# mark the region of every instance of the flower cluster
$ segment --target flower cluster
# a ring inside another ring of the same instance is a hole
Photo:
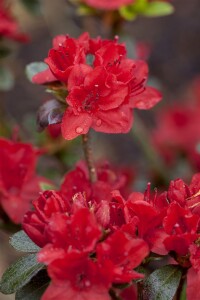
[[[63,137],[69,140],[86,133],[92,128],[96,131],[108,133],[126,133],[130,130],[133,121],[132,108],[149,109],[161,100],[161,95],[155,88],[146,86],[148,74],[148,66],[144,61],[128,59],[126,56],[126,49],[124,44],[119,44],[117,38],[114,40],[103,40],[100,38],[92,39],[86,32],[77,39],[72,38],[68,36],[57,36],[53,41],[53,47],[49,52],[48,56],[45,60],[49,67],[48,69],[37,74],[32,79],[34,83],[43,84],[49,84],[53,86],[53,82],[59,82],[64,89],[68,92],[66,99],[66,108],[61,119],[62,123],[61,127]]]
[[[153,142],[155,146],[159,151],[164,158],[168,163],[174,163],[178,157],[185,155],[194,167],[199,171],[200,169],[200,157],[198,149],[199,147],[200,128],[199,123],[200,105],[199,84],[199,80],[197,79],[192,86],[192,95],[182,102],[183,105],[177,104],[169,105],[158,111],[156,117],[157,128],[154,131],[152,136]]]
[[[36,175],[35,170],[37,159],[40,154],[38,150],[34,149],[32,145],[27,143],[15,142],[5,139],[1,138],[0,141],[0,205],[1,215],[5,213],[13,223],[20,224],[22,220],[25,213],[30,207],[32,200],[36,198],[41,190],[40,186],[40,182],[47,182],[46,179]]]
[[[12,15],[8,6],[5,0],[0,0],[0,38],[7,38],[13,40],[15,40],[21,42],[25,42],[27,41],[27,37],[25,34],[21,33],[20,34],[19,26],[17,22]]]
[[[110,299],[108,292],[112,290],[123,299],[123,293],[119,292],[116,284],[129,283],[133,289],[131,293],[135,291],[133,283],[135,279],[142,278],[142,275],[133,270],[137,266],[151,253],[161,256],[170,255],[173,264],[178,264],[185,270],[187,278],[187,299],[191,300],[198,289],[198,285],[200,281],[199,227],[200,221],[200,174],[195,174],[189,186],[181,179],[173,180],[166,192],[151,194],[149,184],[145,193],[133,192],[125,199],[118,190],[112,189],[125,187],[125,182],[117,176],[115,182],[111,180],[112,176],[105,176],[105,172],[99,171],[99,179],[96,183],[97,186],[92,186],[89,182],[82,166],[78,166],[75,170],[67,174],[60,191],[46,191],[33,203],[35,210],[27,213],[24,218],[23,227],[26,233],[38,246],[42,247],[38,255],[38,260],[47,265],[48,273],[52,281],[42,297],[43,300],[71,299],[79,295],[80,299]],[[98,185],[102,187],[110,186],[105,194],[103,189],[97,189]],[[128,293],[125,288],[124,295]]]
[[[38,260],[47,265],[48,273],[51,279],[51,283],[42,297],[43,300],[71,299],[79,297],[79,299],[97,299],[106,300],[110,299],[109,292],[112,288],[116,294],[121,292],[117,288],[117,284],[128,283],[136,279],[143,278],[143,276],[132,269],[138,266],[149,253],[149,248],[146,242],[141,238],[136,235],[136,226],[131,222],[127,224],[126,220],[125,201],[118,191],[113,191],[114,187],[123,188],[127,185],[123,175],[115,174],[110,168],[103,166],[98,169],[99,178],[95,185],[91,185],[84,171],[84,166],[81,165],[67,175],[61,187],[60,191],[47,191],[40,195],[38,199],[32,202],[35,210],[27,213],[24,218],[23,225],[24,230],[35,243],[42,248],[38,254]],[[115,283],[115,288],[111,286]],[[132,293],[135,293],[134,287]]]

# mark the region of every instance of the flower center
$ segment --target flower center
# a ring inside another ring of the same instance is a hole
[[[82,106],[82,108],[88,112],[89,112],[93,111],[96,107],[99,99],[100,97],[99,92],[97,88],[98,88],[98,85],[95,85],[96,89],[90,91],[87,95],[83,101]]]

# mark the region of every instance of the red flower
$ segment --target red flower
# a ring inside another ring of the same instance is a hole
[[[53,214],[49,222],[46,226],[45,231],[47,237],[48,235],[49,243],[53,246],[49,247],[49,244],[41,250],[38,256],[39,260],[43,262],[47,263],[52,260],[52,247],[56,249],[61,248],[68,253],[73,252],[88,252],[93,251],[97,242],[101,237],[101,228],[97,222],[95,217],[88,209],[84,208],[79,208],[72,216],[67,216],[67,214],[57,213]],[[55,256],[53,253],[53,258]]]
[[[198,299],[200,298],[200,291],[199,287],[200,283],[200,274],[197,272],[192,268],[190,268],[187,273],[187,281],[186,292],[187,300],[191,300]]]
[[[71,300],[75,299],[80,300],[95,300],[93,299],[102,300],[109,300],[110,298],[108,291],[110,284],[111,286],[110,278],[110,274],[109,269],[104,270],[99,267],[97,263],[89,259],[85,253],[67,253],[63,258],[59,258],[51,263],[48,267],[48,273],[52,280],[52,282],[43,295],[41,300],[64,300],[66,299]]]
[[[3,37],[21,42],[25,42],[29,39],[28,38],[25,34],[20,33],[19,28],[19,26],[17,22],[13,17],[11,13],[4,0],[0,0],[0,38]]]
[[[88,170],[84,162],[79,162],[74,170],[69,172],[65,175],[63,183],[62,183],[60,191],[62,195],[68,199],[69,202],[76,193],[84,192],[89,201],[93,204],[94,202],[98,203],[102,200],[110,201],[112,198],[111,192],[114,190],[119,190],[124,196],[129,192],[130,176],[129,174],[127,176],[127,170],[119,168],[115,168],[107,162],[97,164],[97,175],[98,179],[95,183],[91,185],[89,178]],[[128,169],[130,174],[131,170]]]
[[[25,214],[23,222],[23,229],[28,235],[38,246],[42,247],[46,245],[49,241],[49,237],[46,233],[46,227],[50,220],[53,215],[59,212],[63,213],[69,211],[69,203],[61,198],[59,194],[53,191],[46,191],[38,198],[32,203],[36,211],[30,211]]]
[[[188,157],[190,161],[195,167],[199,169],[200,163],[200,157],[196,149],[198,145],[199,141],[200,130],[199,121],[199,99],[189,99],[180,104],[167,107],[157,113],[157,129],[154,131],[153,136],[154,143],[157,148],[167,161],[172,163],[176,161],[176,156],[179,155],[180,156],[184,153]]]
[[[125,282],[129,282],[131,279],[142,278],[143,276],[134,271],[133,272],[133,268],[137,267],[148,254],[149,250],[148,245],[141,239],[129,239],[124,232],[118,230],[104,241],[97,246],[97,256],[100,263],[104,266],[105,262],[107,264],[113,265],[113,278],[112,282],[119,283]]]
[[[38,83],[47,83],[53,81],[59,80],[69,94],[66,99],[66,109],[62,121],[61,130],[64,138],[70,140],[81,134],[86,134],[91,127],[98,132],[115,133],[125,133],[129,131],[132,125],[132,108],[147,109],[152,107],[161,100],[161,94],[155,89],[151,87],[146,87],[146,83],[148,75],[148,67],[145,62],[132,60],[126,58],[126,47],[122,44],[118,44],[117,38],[113,41],[97,39],[91,39],[87,33],[85,33],[77,39],[70,38],[69,36],[57,38],[54,44],[54,48],[49,51],[48,57],[45,61],[50,68],[38,74],[33,77],[33,82]]]
[[[30,204],[33,199],[37,196],[40,189],[39,183],[47,180],[40,177],[35,174],[35,169],[38,156],[38,152],[33,148],[31,144],[17,143],[1,138],[0,141],[0,204],[6,213],[13,222],[17,224],[21,222],[24,214],[30,208]]]
[[[111,1],[103,0],[83,0],[81,1],[88,5],[95,8],[105,10],[114,10],[120,8],[122,6],[127,5],[133,3],[134,0],[109,0]]]
[[[176,203],[171,203],[167,211],[167,215],[163,221],[163,226],[167,234],[171,235],[165,239],[164,242],[165,246],[168,251],[174,251],[180,255],[184,255],[188,254],[189,246],[198,238],[197,231],[199,220],[199,216],[193,214],[188,210],[181,207]]]

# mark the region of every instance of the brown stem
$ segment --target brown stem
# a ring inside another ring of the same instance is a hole
[[[139,300],[143,300],[143,284],[140,282],[138,282],[137,285],[137,299]]]
[[[93,183],[97,181],[97,175],[96,170],[92,156],[92,150],[90,144],[89,137],[89,133],[82,135],[82,139],[83,149],[89,173],[89,175],[91,183]]]

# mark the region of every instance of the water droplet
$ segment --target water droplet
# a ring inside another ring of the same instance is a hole
[[[97,84],[95,84],[96,89],[98,87],[100,86]]]
[[[101,119],[98,119],[96,122],[97,127],[98,126],[101,126],[102,122]]]
[[[88,287],[91,285],[90,281],[88,280],[85,281],[85,286]]]
[[[83,128],[81,127],[77,127],[76,129],[76,133],[79,134],[81,134],[83,132]]]

